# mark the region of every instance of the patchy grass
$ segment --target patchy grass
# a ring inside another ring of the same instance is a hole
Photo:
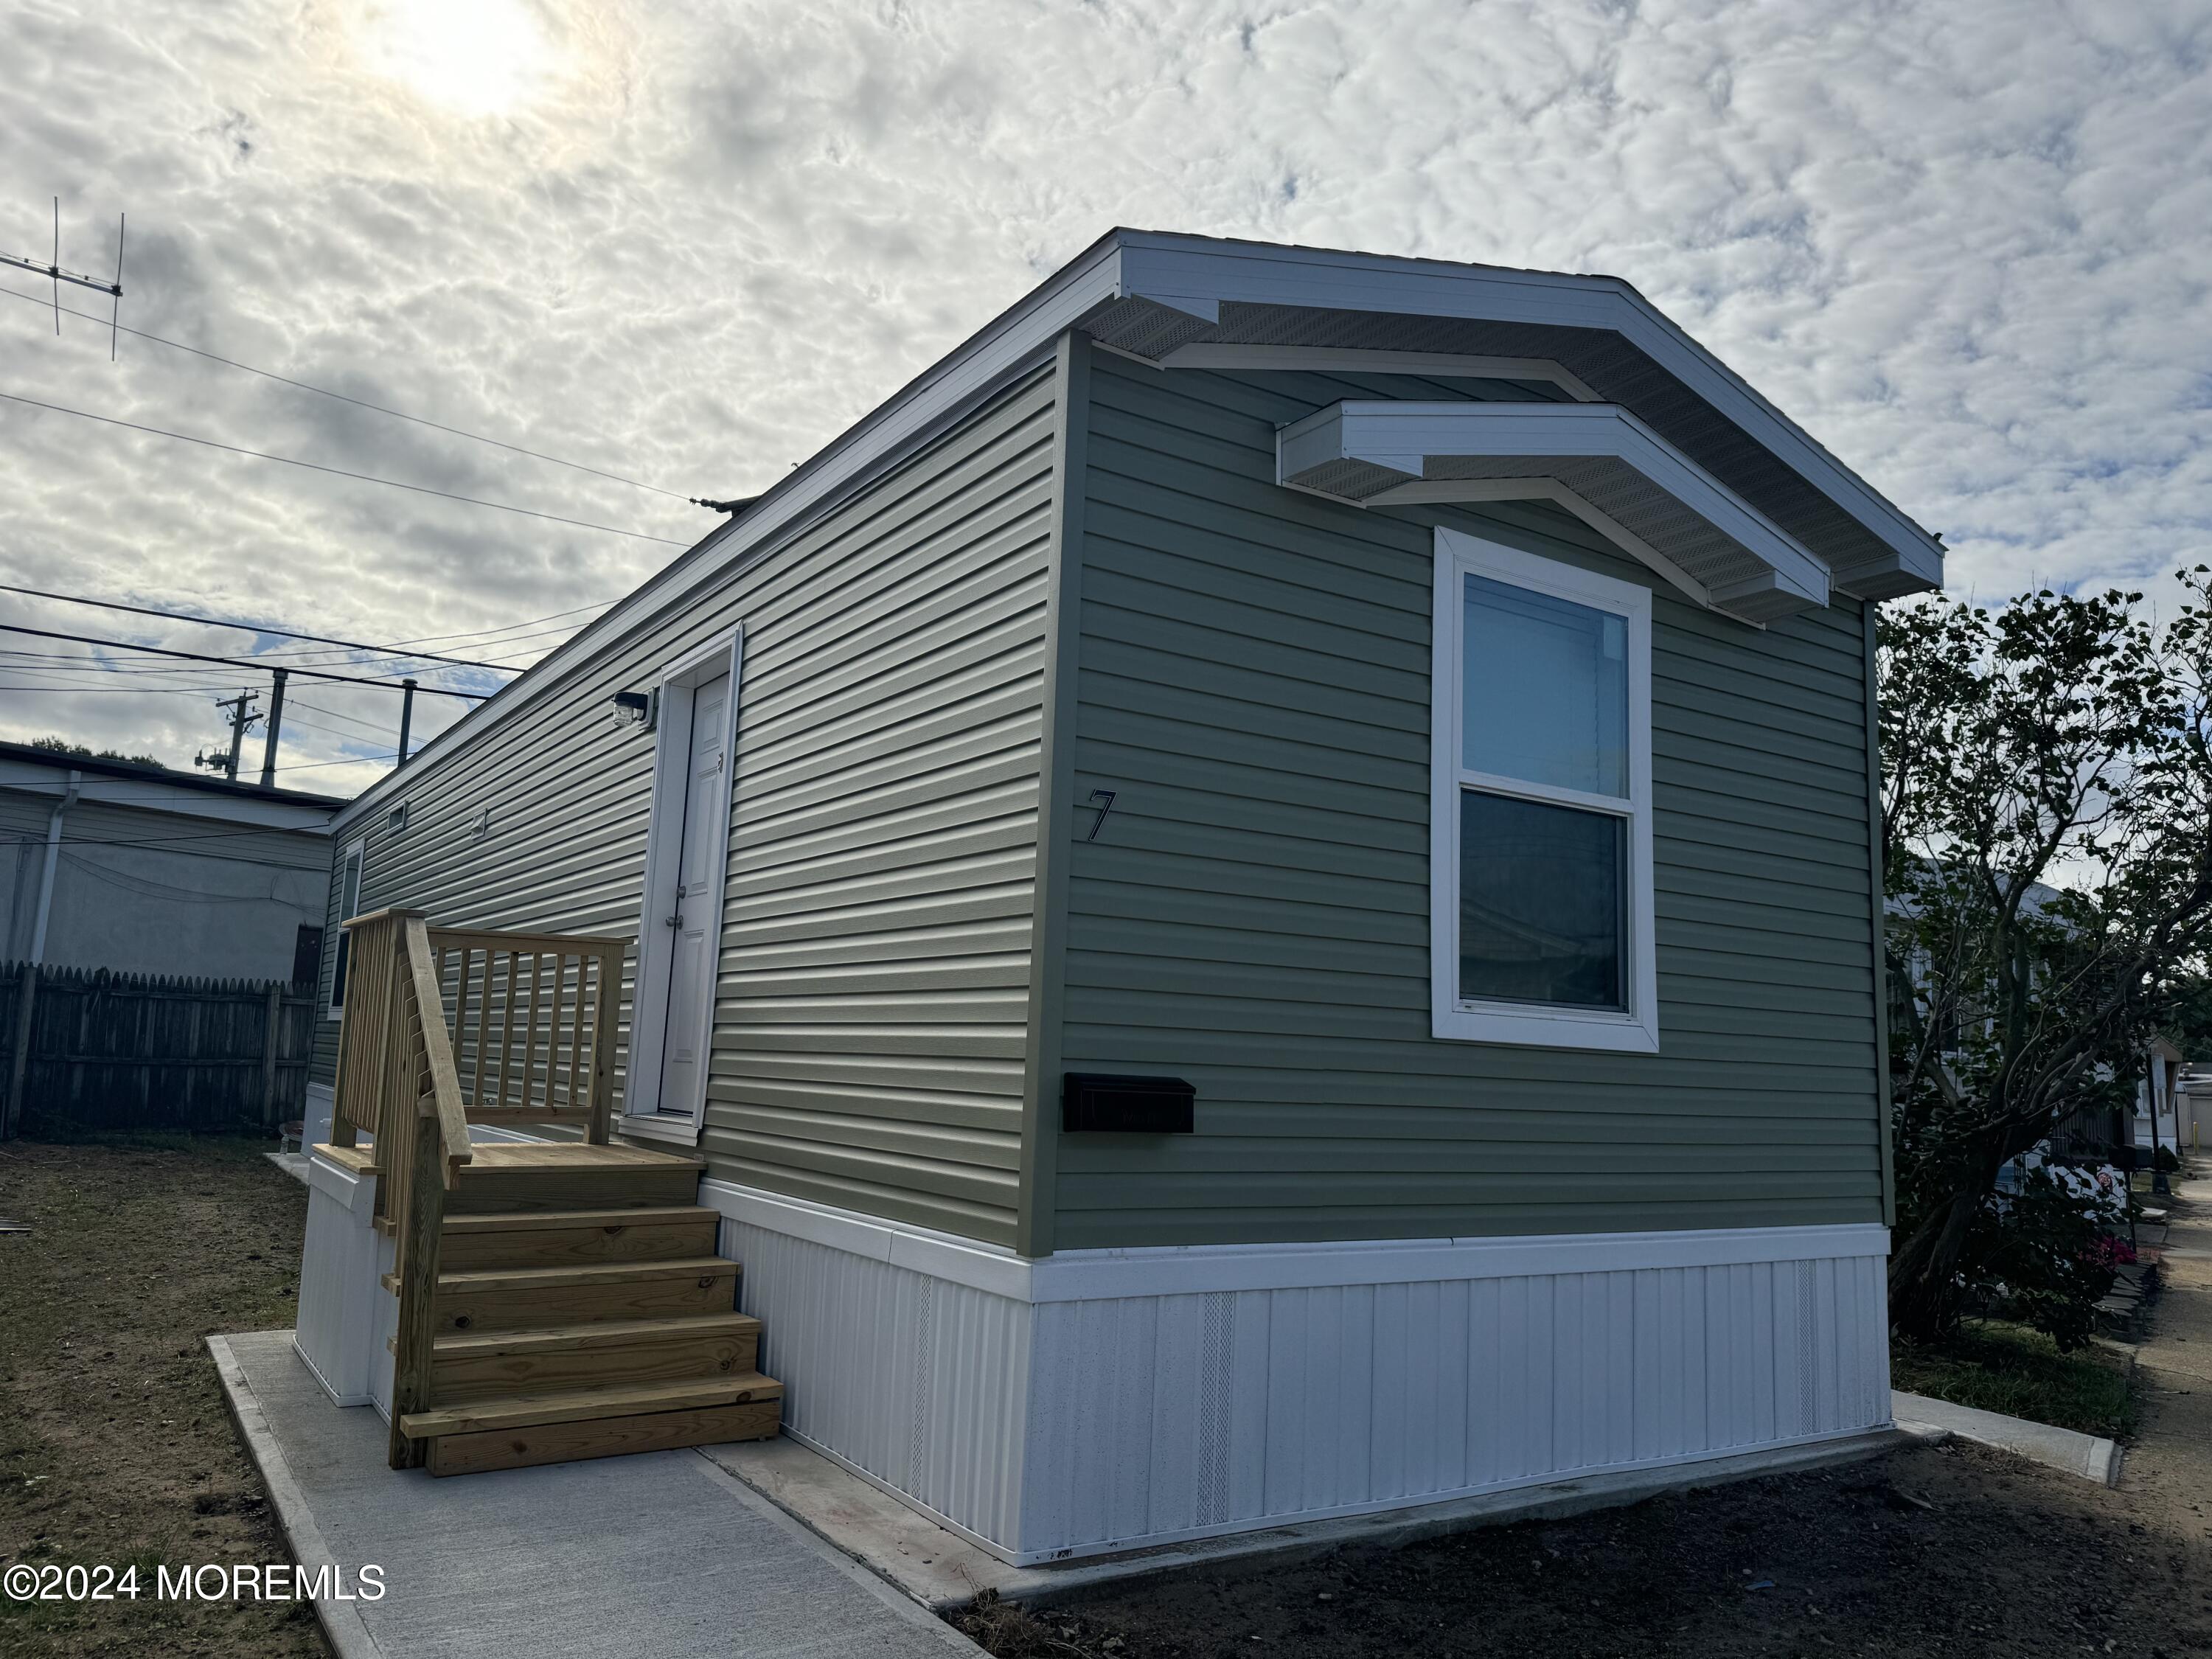
[[[2130,1371],[2121,1358],[2098,1345],[2063,1354],[2050,1338],[2025,1326],[1998,1321],[1970,1321],[1944,1345],[1923,1346],[1900,1340],[1892,1346],[1892,1385],[1902,1390],[2094,1435],[2124,1438],[2136,1430],[2136,1411]]]
[[[143,1591],[136,1601],[0,1603],[0,1650],[14,1659],[112,1653],[291,1659],[326,1652],[311,1608],[303,1604],[158,1602],[150,1582],[157,1566],[282,1563],[289,1558],[254,1471],[229,1424],[205,1335],[292,1325],[306,1205],[305,1189],[267,1161],[259,1140],[173,1135],[0,1145],[0,1216],[32,1224],[32,1232],[0,1240],[0,1564],[139,1566]]]

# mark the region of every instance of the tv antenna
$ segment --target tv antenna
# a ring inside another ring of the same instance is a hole
[[[60,334],[62,308],[59,304],[59,287],[64,282],[112,295],[111,337],[111,362],[115,360],[119,329],[119,301],[123,293],[122,276],[125,216],[119,214],[114,279],[111,282],[64,269],[60,264],[58,197],[54,198],[54,228],[52,258],[48,262],[0,252],[0,264],[49,277],[52,283],[57,336]]]

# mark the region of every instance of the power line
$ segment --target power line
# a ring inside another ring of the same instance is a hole
[[[97,686],[50,683],[39,684],[0,686],[0,690],[16,692],[41,692],[67,696],[92,695],[171,695],[199,696],[228,691],[230,687],[224,685],[185,687],[161,686]]]
[[[15,624],[0,623],[0,631],[136,652],[191,661],[221,665],[259,672],[268,672],[268,665],[252,659],[240,659],[198,653],[119,641],[34,629]],[[406,689],[398,683],[340,674],[313,667],[288,666],[289,672],[308,678],[400,690]],[[426,694],[481,702],[495,695],[424,684],[416,688]]]
[[[386,407],[247,364],[203,349],[133,328],[119,331],[245,372],[376,412],[534,459],[688,502],[696,499],[612,472],[558,458]],[[45,307],[46,300],[0,285],[0,293]],[[96,322],[98,319],[64,306],[60,310]]]
[[[596,603],[501,627],[440,635],[419,636],[397,642],[400,646],[449,641],[455,640],[486,638],[489,635],[535,626],[540,623],[556,621],[592,611],[604,611],[617,601]]]
[[[0,659],[11,659],[0,665],[13,671],[49,674],[99,673],[103,675],[164,680],[200,677],[204,671],[196,667],[123,664],[87,653],[52,653],[0,647]]]
[[[396,646],[375,648],[374,656],[366,659],[337,657],[322,659],[359,666],[395,667],[416,659],[416,654]],[[552,636],[566,639],[580,630],[574,626],[512,635],[505,639],[485,641],[485,647],[497,648]],[[520,673],[528,664],[518,665],[518,658],[538,659],[554,647],[532,647],[519,653],[517,658],[489,659],[477,665],[496,672]],[[309,650],[289,651],[278,650],[255,653],[258,659],[300,658],[313,654]],[[421,671],[427,673],[441,672],[434,668]]]
[[[295,697],[290,706],[360,727],[365,732],[380,736],[384,728],[338,711],[329,709],[318,705],[310,705]],[[342,736],[348,734],[334,733]]]
[[[473,504],[540,520],[672,546],[687,547],[691,544],[502,503],[270,453],[112,417],[0,391],[1,399],[154,435],[157,435],[254,459],[259,459],[357,481],[368,482],[466,504]]]
[[[500,665],[440,655],[426,652],[394,652],[392,647],[372,645],[252,623],[200,616],[0,583],[0,592],[14,592],[51,600],[178,621],[190,622],[284,638],[312,641],[322,645],[505,672],[516,672]]]
[[[549,629],[534,633],[517,633],[513,630],[532,628],[538,622],[551,621],[606,607],[603,605],[590,606],[473,633],[428,637],[432,640],[485,638],[486,644],[495,648],[552,635],[568,635],[577,631],[577,627]],[[473,662],[410,651],[404,647],[425,641],[410,639],[387,647],[349,647],[368,653],[370,659],[398,663],[428,657],[433,660],[510,673],[520,672],[506,660]],[[313,647],[295,650],[276,649],[254,653],[254,660],[289,662],[296,658],[313,657],[319,659],[305,665],[370,665],[358,657],[331,654]],[[18,651],[0,647],[0,656],[32,657],[58,663],[76,663],[154,675],[187,673],[188,670],[149,667],[129,671],[78,656]],[[220,626],[230,626],[262,632],[285,634],[287,630],[263,629],[258,625],[199,617],[188,613],[178,613],[146,610],[143,613]],[[37,594],[40,590],[1,586],[0,590]],[[509,637],[492,640],[489,635],[504,633]],[[313,635],[289,635],[292,637],[319,638]],[[119,605],[110,608],[128,609]]]

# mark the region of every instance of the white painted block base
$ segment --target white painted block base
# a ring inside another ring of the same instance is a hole
[[[764,1320],[762,1367],[786,1384],[786,1430],[1006,1560],[1025,1565],[1536,1486],[1583,1472],[1656,1469],[1858,1434],[1889,1423],[1883,1228],[1856,1226],[1066,1253],[1039,1260],[708,1179],[701,1198],[723,1212],[722,1250],[744,1261],[744,1310]]]

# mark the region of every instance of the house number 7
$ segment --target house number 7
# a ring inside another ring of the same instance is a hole
[[[1098,803],[1096,806],[1097,816],[1085,839],[1086,842],[1095,841],[1115,800],[1115,791],[1100,789],[1091,792],[1088,803]]]

